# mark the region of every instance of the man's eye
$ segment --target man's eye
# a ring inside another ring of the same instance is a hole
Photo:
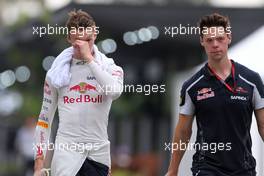
[[[212,42],[214,40],[210,39],[207,39],[207,42]]]
[[[219,37],[218,36],[217,41],[223,41],[224,39],[224,37]]]

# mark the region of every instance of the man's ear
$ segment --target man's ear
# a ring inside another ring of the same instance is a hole
[[[98,35],[94,32],[93,36],[94,34],[94,40],[96,40],[97,36]]]
[[[203,38],[204,37],[200,36],[200,43],[203,47],[204,45],[204,43]]]
[[[227,34],[228,42],[229,46],[231,43],[232,39],[232,35],[231,34]]]
[[[97,27],[96,26],[92,26],[93,28],[94,41],[95,39],[96,41],[97,35]]]
[[[67,38],[67,42],[71,44],[70,35],[68,33]]]

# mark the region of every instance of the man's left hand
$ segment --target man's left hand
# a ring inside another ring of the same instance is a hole
[[[73,44],[74,49],[77,49],[79,52],[82,58],[83,57],[89,64],[94,58],[92,54],[91,49],[88,42],[86,41],[80,40],[76,40]]]

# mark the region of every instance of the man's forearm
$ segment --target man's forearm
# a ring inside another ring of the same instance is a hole
[[[172,154],[170,163],[169,170],[170,171],[176,174],[178,171],[179,166],[182,159],[186,150],[186,148],[182,149],[178,146],[183,143],[187,145],[189,142],[191,135],[191,131],[187,132],[183,132],[176,129],[176,130],[172,146]],[[177,146],[177,148],[174,148],[174,146]]]
[[[260,108],[262,109],[255,110],[255,114],[257,122],[258,127],[258,131],[261,137],[263,142],[264,142],[264,108]]]
[[[185,150],[176,149],[175,151],[172,147],[172,152],[171,159],[170,163],[169,170],[174,172],[177,173],[178,173],[179,166],[183,156],[185,152]],[[179,144],[180,142],[180,140],[176,140],[178,141],[174,141],[172,145]]]
[[[89,63],[89,67],[93,73],[96,78],[97,81],[100,85],[103,90],[106,94],[111,96],[115,99],[121,95],[123,88],[123,70],[119,67],[116,66],[116,69],[111,71],[113,72],[111,73],[107,72],[107,71],[102,69],[95,61],[91,61],[93,62]]]
[[[35,159],[34,166],[34,172],[37,174],[35,175],[39,175],[36,173],[40,173],[42,168],[43,168],[44,162],[44,157],[39,157]]]
[[[260,128],[262,129],[259,129],[259,132],[263,142],[264,142],[264,128]]]

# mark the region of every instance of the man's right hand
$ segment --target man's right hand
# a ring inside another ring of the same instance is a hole
[[[165,176],[178,176],[178,171],[176,170],[171,170],[169,169]]]
[[[174,144],[178,144],[183,143],[187,145],[188,145],[192,132],[192,130],[193,116],[185,115],[181,114],[180,113],[179,118],[174,134],[174,136],[172,146],[172,152],[170,164],[166,176],[177,176],[180,163],[185,152],[185,150],[182,150],[178,148],[173,148]]]
[[[41,176],[41,170],[43,169],[44,163],[44,157],[40,157],[36,159],[35,158],[34,172],[34,176]]]

